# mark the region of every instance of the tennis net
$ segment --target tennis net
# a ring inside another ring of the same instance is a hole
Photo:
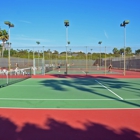
[[[0,69],[0,87],[2,87],[12,84],[22,81],[26,79],[31,78],[32,73],[31,68],[27,68],[21,69],[16,68],[15,70],[11,70],[9,71],[5,69]]]

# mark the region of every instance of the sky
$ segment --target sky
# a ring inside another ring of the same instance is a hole
[[[105,45],[107,48],[107,52],[112,51],[114,47],[119,49],[124,47],[124,28],[119,25],[125,20],[129,20],[130,22],[126,27],[126,46],[131,47],[133,51],[140,49],[140,0],[8,0],[6,1],[1,1],[0,5],[0,12],[1,10],[0,19],[0,28],[8,30],[8,26],[4,25],[4,21],[9,21],[14,24],[15,28],[10,28],[10,41],[12,44],[12,48],[25,48],[32,49],[33,47],[37,47],[34,49],[42,48],[43,45],[47,51],[49,49],[54,50],[65,51],[66,41],[66,28],[64,25],[64,20],[69,20],[70,25],[67,29],[68,37],[68,41],[70,41],[70,46],[69,44],[68,49],[72,49],[73,51],[86,50],[86,45],[89,52],[92,48],[93,53],[98,51],[101,46],[103,52]],[[102,41],[102,45],[99,47],[98,41]],[[38,46],[35,41],[39,41],[40,43]]]

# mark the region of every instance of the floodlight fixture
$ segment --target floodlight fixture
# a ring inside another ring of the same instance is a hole
[[[126,26],[122,23],[119,25],[122,27]]]
[[[10,23],[12,22],[6,21],[3,23],[9,26],[10,29],[10,27],[14,27],[14,24]]]
[[[38,41],[35,42],[39,45],[41,43]]]
[[[121,27],[125,27],[126,25],[127,23],[128,25],[130,21],[128,20],[124,20],[123,23],[120,24]]]
[[[64,24],[66,27],[69,26],[69,20],[65,20],[64,23]]]
[[[129,24],[130,21],[129,20],[125,20],[124,22],[123,20],[123,24],[126,24],[124,25]]]
[[[13,27],[14,27],[14,24],[11,24],[8,26]]]
[[[7,25],[10,25],[12,23],[8,21],[3,22]]]
[[[102,41],[99,41],[98,44],[102,44]]]

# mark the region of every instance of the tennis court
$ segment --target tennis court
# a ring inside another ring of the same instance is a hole
[[[14,139],[35,139],[40,140],[49,139],[54,140],[59,138],[63,140],[66,139],[84,139],[92,140],[93,138],[98,139],[114,139],[116,138],[120,140],[127,139],[131,139],[136,140],[140,139],[140,120],[139,122],[140,114],[140,86],[139,88],[140,79],[138,76],[134,78],[127,76],[121,76],[117,78],[113,75],[109,76],[93,75],[64,75],[58,74],[54,75],[45,75],[35,75],[30,78],[27,76],[23,81],[19,81],[15,83],[11,83],[7,86],[0,88],[0,125],[6,129],[3,131],[9,134],[2,133],[3,138]],[[12,79],[13,77],[9,77]]]
[[[55,78],[51,79],[47,78],[49,79],[28,79],[6,87],[7,88],[1,88],[0,101],[1,99],[0,106],[3,107],[28,108],[77,108],[81,109],[86,108],[139,108],[140,106],[140,95],[139,93],[140,89],[139,87],[140,79],[113,79],[97,78],[99,79],[93,78]]]
[[[82,75],[89,74],[87,75],[96,74],[110,74],[108,75],[113,74],[119,74],[123,75],[123,72],[121,71],[115,70],[110,71],[112,72],[108,72],[107,68],[106,71],[103,66],[101,69],[97,69],[97,67],[96,66],[92,66],[92,67],[87,69],[83,67],[79,68],[74,66],[71,66],[67,68],[67,73],[70,74],[84,74]],[[62,66],[60,70],[60,71],[57,69],[55,69],[46,73],[47,74],[65,74],[66,70],[66,67]]]

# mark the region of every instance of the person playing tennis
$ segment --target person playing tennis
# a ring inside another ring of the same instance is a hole
[[[96,67],[97,65],[97,70],[99,70],[99,64],[97,62]]]
[[[108,68],[108,72],[111,72],[112,68],[112,64],[110,64]]]
[[[60,64],[58,64],[58,70],[60,73]]]

